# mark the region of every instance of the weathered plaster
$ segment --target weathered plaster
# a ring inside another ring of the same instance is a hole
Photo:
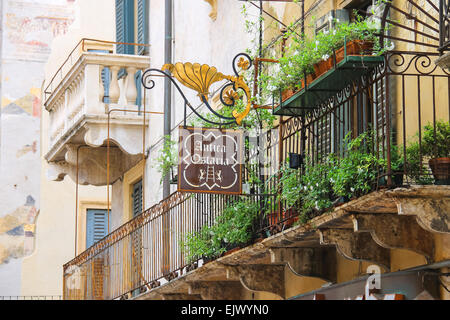
[[[17,208],[12,212],[0,218],[0,264],[8,263],[11,258],[18,259],[31,254],[34,248],[35,223],[38,215],[38,211],[35,206],[35,201],[32,196],[28,196],[25,204]]]

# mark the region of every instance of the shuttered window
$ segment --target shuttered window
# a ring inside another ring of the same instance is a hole
[[[148,44],[149,40],[148,38],[149,4],[149,0],[115,0],[116,14],[116,41],[123,43],[131,43]],[[121,54],[131,54],[144,55],[148,54],[148,47],[144,46],[137,46],[121,44],[117,44],[116,49],[116,53]],[[140,83],[141,72],[138,72],[135,77],[138,92],[136,104],[140,108],[142,101],[142,89]],[[124,69],[119,70],[118,77],[120,79],[126,76],[126,70]]]
[[[142,193],[142,180],[139,180],[138,182],[133,185],[132,198],[132,211],[133,217],[135,217],[140,214],[142,213],[142,198],[143,200]]]
[[[116,10],[116,41],[124,43],[137,43],[148,44],[148,21],[149,17],[148,10],[148,0],[116,0],[115,4]],[[118,54],[136,54],[140,55],[148,53],[145,46],[136,46],[130,45],[118,44],[116,50]]]
[[[134,43],[134,0],[116,0],[116,41],[124,43]],[[121,44],[117,44],[116,50],[118,54],[134,54],[134,46]]]
[[[107,219],[107,210],[101,209],[87,209],[86,233],[86,248],[88,248],[106,236],[108,232],[107,227],[108,222]]]

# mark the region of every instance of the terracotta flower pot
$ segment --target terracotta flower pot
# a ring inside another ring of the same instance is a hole
[[[330,57],[329,59],[320,61],[320,62],[314,65],[315,74],[319,77],[328,71],[332,68],[332,60]]]
[[[317,77],[318,76],[314,73],[312,74],[308,74],[306,78],[306,81],[307,85],[311,84],[311,82],[313,82]]]
[[[346,46],[347,48],[347,56],[350,55],[371,55],[373,49],[374,43],[371,41],[357,40],[353,40],[349,42],[348,41]],[[344,46],[336,50],[336,61],[337,63],[343,60],[344,58],[345,51]]]
[[[283,226],[285,227],[289,227],[293,225],[298,219],[298,217],[292,209],[287,210],[289,211],[284,211],[280,213],[276,211],[269,214],[268,215],[268,220],[270,225],[274,225],[278,224],[282,222]]]
[[[285,101],[295,94],[297,92],[293,89],[289,88],[290,89],[286,89],[282,91],[282,101]]]
[[[432,171],[435,180],[435,184],[440,185],[446,185],[450,184],[450,157],[445,157],[441,158],[437,158],[431,159],[429,161],[429,165]]]

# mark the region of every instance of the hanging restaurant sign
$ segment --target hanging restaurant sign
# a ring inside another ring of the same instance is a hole
[[[226,129],[206,128],[197,128],[180,126],[179,131],[179,155],[178,178],[178,191],[183,192],[201,192],[210,193],[241,194],[242,190],[242,166],[243,136],[242,131]]]

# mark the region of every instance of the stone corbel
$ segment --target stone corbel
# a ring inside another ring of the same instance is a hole
[[[390,214],[353,214],[351,217],[353,221],[355,232],[370,232],[373,239],[377,244],[385,248],[390,248],[408,249],[425,256],[428,262],[432,262],[434,255],[434,238],[432,234],[426,231],[417,224],[416,219],[412,216],[402,216]]]
[[[142,141],[142,132],[143,120],[136,117],[134,113],[127,116],[115,113],[110,120],[109,139],[125,153],[129,155],[136,155],[141,154],[143,150]],[[86,144],[94,148],[106,145],[108,138],[108,131],[107,120],[103,117],[95,121],[92,119],[85,125],[86,129],[83,139]],[[148,118],[145,125],[148,126]]]
[[[379,246],[372,238],[368,232],[356,233],[351,229],[319,229],[320,237],[320,243],[324,245],[335,245],[339,253],[346,258],[352,260],[373,262],[383,267],[388,271],[390,268],[390,250]]]
[[[195,282],[189,283],[189,289],[188,293],[191,295],[199,295],[205,300],[242,300],[242,284],[238,281],[197,281]]]
[[[336,247],[313,247],[309,248],[297,247],[285,247],[283,248],[270,248],[271,258],[271,263],[287,263],[288,266],[293,273],[299,276],[316,277],[326,281],[335,283],[337,281],[336,262]]]
[[[65,161],[49,162],[47,174],[49,180],[58,181],[62,181],[67,174],[75,183],[77,180],[77,165],[78,167],[78,183],[81,185],[87,185],[87,184],[99,186],[106,185],[107,181],[107,170],[106,166],[107,158],[107,153],[105,148],[92,148],[84,145],[80,148],[76,145],[66,145]],[[142,159],[141,155],[128,156],[126,160],[123,153],[118,147],[111,147],[109,158],[110,163],[109,168],[109,179],[110,183],[115,181],[122,176],[125,171],[137,163]]]
[[[227,274],[227,278],[231,280],[239,280],[244,287],[245,288],[250,291],[261,291],[273,293],[283,299],[285,299],[285,264],[248,264],[244,265],[226,265]]]
[[[409,196],[393,195],[393,198],[397,205],[399,215],[412,215],[416,216],[417,222],[421,227],[428,231],[447,234],[450,233],[450,189],[446,189],[447,193],[443,194],[439,197],[428,197],[419,195],[417,196]]]

